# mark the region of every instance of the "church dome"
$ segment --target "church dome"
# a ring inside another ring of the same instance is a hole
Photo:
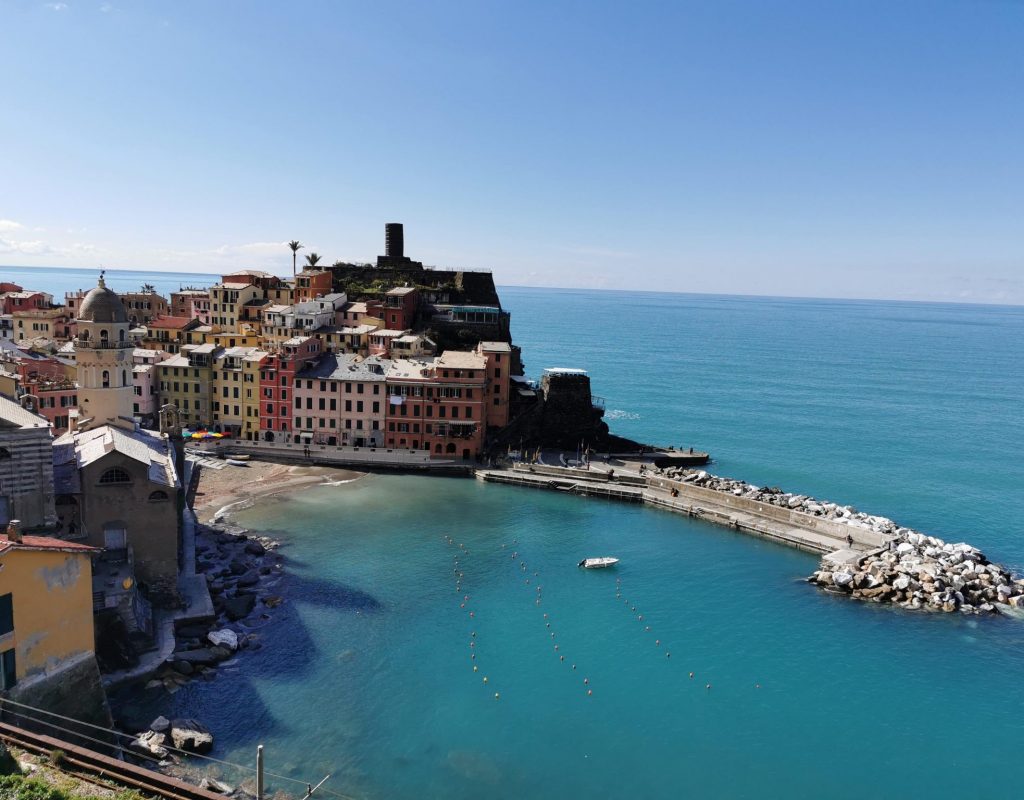
[[[102,274],[97,286],[88,292],[83,301],[77,316],[79,320],[101,323],[127,323],[128,319],[123,305],[117,294],[106,287]]]

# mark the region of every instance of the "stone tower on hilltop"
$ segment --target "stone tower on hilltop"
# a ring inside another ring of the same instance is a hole
[[[129,337],[130,324],[123,305],[117,294],[107,288],[101,272],[97,287],[88,292],[79,309],[75,342],[79,403],[77,420],[73,417],[73,429],[82,432],[108,423],[131,431],[134,427],[133,414],[133,344]]]

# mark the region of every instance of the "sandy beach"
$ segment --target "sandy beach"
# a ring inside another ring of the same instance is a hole
[[[199,521],[211,521],[218,511],[232,504],[263,499],[282,492],[291,491],[328,482],[358,479],[366,474],[358,471],[328,467],[284,465],[252,460],[245,467],[227,466],[220,470],[202,467],[193,508]]]

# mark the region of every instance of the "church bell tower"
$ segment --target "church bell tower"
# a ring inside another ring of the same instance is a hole
[[[107,288],[102,272],[97,286],[88,292],[82,303],[78,316],[75,346],[77,368],[79,416],[74,430],[87,430],[107,423],[130,430],[134,429],[133,412],[134,395],[132,350],[134,346],[129,337],[130,324],[123,305],[117,294]]]

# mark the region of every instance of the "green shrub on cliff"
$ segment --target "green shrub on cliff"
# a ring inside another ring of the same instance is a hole
[[[26,777],[19,774],[11,774],[0,777],[0,800],[102,800],[96,796],[88,794],[82,794],[63,788],[58,788],[38,779]],[[129,790],[121,790],[115,796],[117,800],[144,800],[143,796],[136,792]]]

